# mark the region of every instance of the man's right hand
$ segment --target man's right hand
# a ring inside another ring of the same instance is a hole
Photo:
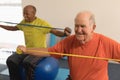
[[[68,27],[67,26],[64,30],[64,32],[65,36],[69,36],[71,34],[72,30]]]
[[[17,55],[18,54],[21,54],[26,52],[26,47],[22,45],[19,45],[16,50]]]

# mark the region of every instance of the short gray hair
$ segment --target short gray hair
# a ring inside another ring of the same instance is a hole
[[[94,14],[91,14],[90,18],[89,19],[93,24],[97,23],[95,22],[95,18]]]

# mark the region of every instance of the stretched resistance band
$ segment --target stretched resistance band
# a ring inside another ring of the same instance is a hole
[[[78,55],[74,54],[62,53],[50,52],[43,51],[31,50],[26,50],[32,53],[33,52],[41,52],[47,54],[52,54],[64,56],[74,57],[83,58],[93,59],[104,60],[110,60],[119,62],[120,60],[120,59],[116,59],[106,58],[98,57],[90,56]],[[18,49],[17,48],[17,53],[20,54],[22,54],[22,51]]]
[[[25,26],[35,27],[39,28],[43,28],[54,29],[60,30],[64,30],[65,29],[59,28],[53,28],[45,26],[40,26],[28,24],[22,24],[10,22],[2,21],[0,21],[0,22],[9,24],[13,24]]]

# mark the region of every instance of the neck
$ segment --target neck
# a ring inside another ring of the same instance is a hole
[[[25,22],[33,22],[36,18],[35,16],[34,18],[28,21]]]
[[[84,44],[90,41],[93,37],[93,32],[90,36],[89,34],[90,37],[86,38],[88,39],[82,40],[80,42],[80,44]]]
[[[34,21],[36,18],[35,16],[30,22]]]

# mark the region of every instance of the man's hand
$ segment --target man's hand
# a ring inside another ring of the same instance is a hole
[[[21,54],[26,52],[26,47],[22,45],[19,45],[16,50],[17,55],[18,54]]]
[[[71,34],[72,30],[68,27],[67,26],[64,30],[64,36],[69,36]]]

